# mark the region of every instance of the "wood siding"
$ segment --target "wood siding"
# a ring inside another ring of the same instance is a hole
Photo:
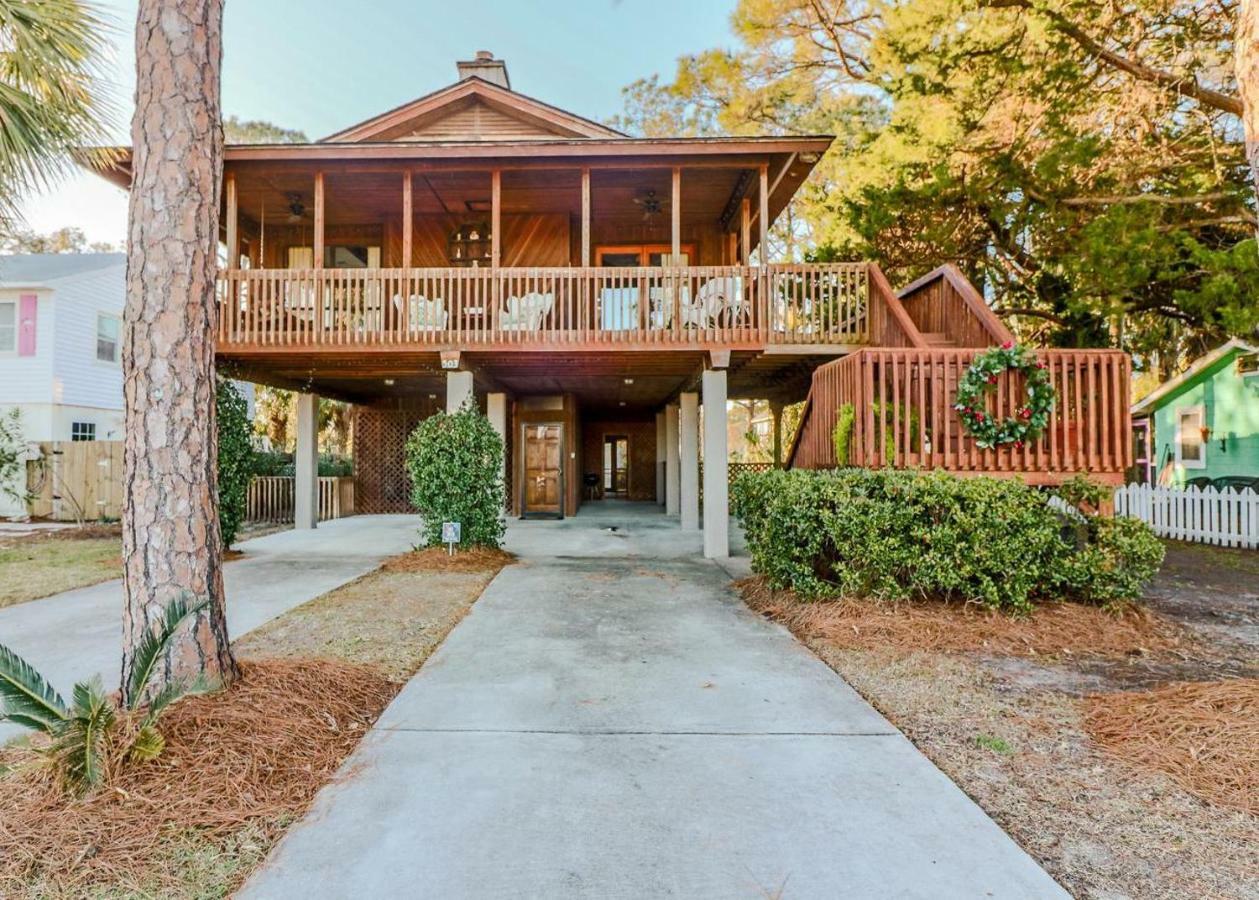
[[[583,474],[596,474],[599,480],[596,496],[603,496],[604,450],[604,438],[610,436],[622,436],[628,438],[628,499],[635,501],[655,501],[656,425],[654,416],[638,418],[619,418],[611,413],[609,418],[588,419],[583,422]],[[583,500],[588,496],[583,490]]]
[[[1124,352],[1103,350],[1042,350],[1036,356],[1046,364],[1058,396],[1044,436],[1019,449],[1009,444],[993,450],[981,450],[964,431],[958,414],[952,409],[958,383],[980,350],[921,350],[865,349],[816,369],[803,421],[789,457],[789,465],[804,468],[827,468],[842,465],[949,470],[954,473],[1021,476],[1031,483],[1054,483],[1081,471],[1117,484],[1131,463],[1130,422],[1128,408],[1130,361]],[[1009,372],[1000,377],[992,396],[990,412],[1003,418],[1012,415],[1026,397],[1021,374]],[[838,409],[852,403],[856,413],[848,460],[836,460],[833,435]]]
[[[975,289],[952,265],[939,268],[899,291],[899,300],[921,334],[937,336],[945,342],[959,348],[974,348],[999,345],[1015,339],[1007,327],[990,309]]]

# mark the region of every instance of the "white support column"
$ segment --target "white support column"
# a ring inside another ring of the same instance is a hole
[[[729,514],[728,482],[727,393],[727,378],[725,369],[710,369],[702,373],[702,385],[704,444],[703,493],[704,497],[703,514],[704,556],[708,558],[720,558],[729,556],[728,518]]]
[[[297,419],[296,424],[294,525],[294,529],[312,529],[317,527],[318,517],[318,397],[313,394],[297,394]]]
[[[474,396],[473,377],[472,373],[467,371],[448,371],[446,378],[446,413],[457,413],[466,400]]]
[[[504,453],[501,466],[501,476],[505,484],[507,465],[507,406],[506,393],[487,393],[487,417],[491,425],[504,443]]]
[[[665,467],[666,483],[666,514],[672,516],[680,515],[680,475],[679,452],[679,406],[675,404],[668,404],[665,411],[666,435],[666,463]]]
[[[699,494],[698,490],[699,450],[698,394],[693,392],[680,394],[680,414],[679,418],[680,450],[681,527],[685,530],[698,530],[700,526],[699,515]]]
[[[666,415],[664,411],[656,413],[656,444],[655,467],[656,471],[655,496],[657,504],[664,505],[666,501],[665,470],[667,454]]]

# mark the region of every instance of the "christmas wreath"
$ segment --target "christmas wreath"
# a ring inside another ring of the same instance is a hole
[[[991,449],[1000,445],[1011,444],[1020,449],[1028,442],[1038,439],[1047,425],[1055,394],[1048,371],[1029,349],[1009,342],[999,347],[988,350],[976,357],[959,383],[954,408],[959,414],[964,427],[980,448]],[[985,395],[993,389],[1002,373],[1009,370],[1019,371],[1024,375],[1028,397],[1026,403],[1016,409],[1014,416],[999,419],[985,409]]]

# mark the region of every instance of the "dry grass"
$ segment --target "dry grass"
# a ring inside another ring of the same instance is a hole
[[[873,648],[1045,656],[1150,654],[1171,651],[1188,642],[1186,634],[1174,623],[1138,607],[1115,612],[1071,602],[1044,605],[1031,615],[1018,617],[973,605],[932,602],[887,604],[859,600],[801,601],[790,591],[774,591],[760,576],[738,582],[749,607],[785,625],[800,637],[822,640],[832,647],[859,649]]]
[[[223,841],[248,825],[262,843],[274,842],[285,824],[300,816],[397,691],[397,684],[366,667],[330,661],[273,661],[245,664],[242,679],[220,695],[188,698],[173,706],[162,722],[168,748],[156,762],[126,768],[113,784],[82,801],[68,802],[59,787],[39,769],[23,768],[0,781],[0,848],[0,896],[56,894],[79,895],[102,885],[133,892],[177,889],[181,882],[177,872],[152,865],[169,850],[170,841],[194,830],[203,840]],[[31,750],[9,750],[10,764],[31,765]]]
[[[15,605],[61,592],[110,580],[121,576],[121,539],[113,536],[99,536],[90,531],[86,536],[77,529],[7,541],[0,545],[0,608]]]
[[[1095,741],[1124,763],[1165,774],[1193,794],[1214,803],[1259,815],[1259,679],[1237,679],[1228,681],[1178,683],[1153,690],[1092,695],[1085,700],[1087,729]]]
[[[501,568],[514,562],[516,558],[512,553],[498,549],[478,547],[458,551],[451,556],[444,547],[430,547],[396,556],[384,562],[382,569],[388,572],[488,572],[495,573]]]

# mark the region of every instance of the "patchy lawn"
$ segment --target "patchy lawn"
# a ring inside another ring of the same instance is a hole
[[[26,535],[0,537],[0,608],[18,604],[121,577],[122,542],[120,524],[94,525]],[[290,525],[260,524],[242,527],[236,543],[288,529]],[[225,561],[246,557],[247,553],[232,549],[225,554]]]
[[[454,567],[407,553],[368,575],[294,609],[236,643],[244,677],[224,693],[186,699],[174,705],[161,723],[168,745],[156,762],[127,768],[118,779],[83,801],[71,802],[29,766],[32,754],[19,748],[0,751],[0,764],[20,765],[0,779],[0,895],[6,898],[225,897],[238,888],[288,827],[303,815],[319,789],[328,783],[394,695],[465,614],[508,557],[499,555],[474,567],[466,559]]]
[[[850,602],[801,602],[752,578],[741,584],[748,605],[788,627],[880,710],[1068,889],[1079,898],[1255,897],[1259,892],[1254,847],[1259,845],[1259,659],[1254,642],[1259,615],[1254,579],[1255,553],[1176,544],[1169,547],[1167,566],[1148,592],[1148,609],[1117,616],[1070,604],[1048,607],[1031,619],[1015,619],[942,604],[905,604],[897,608]]]

